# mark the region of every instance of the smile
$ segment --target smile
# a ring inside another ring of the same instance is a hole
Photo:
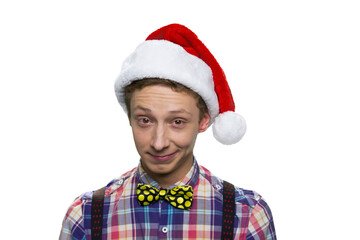
[[[176,151],[175,153],[173,153],[169,155],[159,156],[153,155],[149,153],[150,156],[154,159],[158,161],[165,161],[170,159],[174,157],[177,153]]]

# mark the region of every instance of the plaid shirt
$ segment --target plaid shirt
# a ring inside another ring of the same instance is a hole
[[[104,206],[102,239],[186,239],[220,239],[222,226],[222,180],[214,176],[205,168],[201,166],[194,160],[193,166],[183,179],[169,188],[181,185],[192,185],[194,192],[193,204],[191,210],[182,210],[173,207],[165,201],[160,200],[149,206],[139,206],[136,196],[136,187],[138,183],[145,183],[160,189],[160,186],[143,171],[141,164],[136,168],[124,174],[119,178],[112,181],[106,186]],[[276,240],[274,225],[270,209],[262,197],[254,192],[235,187],[236,212],[234,222],[234,239],[249,240]],[[91,240],[91,205],[92,191],[79,196],[70,207],[65,217],[59,240]]]

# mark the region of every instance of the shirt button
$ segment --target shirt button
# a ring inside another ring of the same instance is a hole
[[[119,184],[120,186],[123,182],[123,179],[120,179]]]
[[[163,227],[162,230],[163,233],[167,233],[168,232],[168,228],[167,227]]]
[[[218,184],[217,183],[215,187],[218,189],[216,190],[219,190],[221,189],[221,186]]]

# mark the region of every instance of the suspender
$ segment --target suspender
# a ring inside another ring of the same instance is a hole
[[[101,240],[102,238],[102,231],[103,211],[104,197],[106,186],[102,188],[93,192],[92,202],[91,215],[91,239],[94,240]]]
[[[235,208],[235,194],[234,185],[223,180],[223,216],[222,231],[222,235],[221,240],[229,240],[233,239],[234,220]],[[103,209],[104,201],[105,187],[93,192],[92,200],[91,217],[91,240],[102,240],[102,231]]]
[[[223,216],[222,231],[222,235],[221,239],[224,240],[229,240],[233,239],[234,222],[235,206],[235,192],[234,185],[226,181],[223,181]]]

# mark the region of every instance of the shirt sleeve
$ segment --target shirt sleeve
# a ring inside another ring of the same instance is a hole
[[[69,208],[63,221],[62,228],[60,234],[59,240],[86,240],[85,233],[83,217],[82,208],[83,203],[81,197],[78,197]]]
[[[272,216],[271,211],[265,200],[261,198],[252,210],[250,217],[247,235],[247,240],[276,240],[276,236],[275,229]]]

